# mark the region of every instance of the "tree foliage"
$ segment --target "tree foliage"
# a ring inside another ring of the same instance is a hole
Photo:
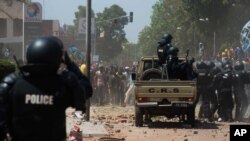
[[[193,19],[206,18],[209,20],[205,22],[196,22],[196,26],[200,29],[200,34],[205,35],[200,39],[204,41],[207,46],[207,53],[212,52],[212,48],[215,40],[216,47],[216,51],[222,50],[224,48],[235,47],[240,45],[239,39],[241,30],[244,25],[249,19],[248,13],[250,12],[250,8],[249,7],[250,1],[244,0],[204,0],[200,1],[190,0],[183,0],[186,5],[187,10],[190,12],[190,15]]]
[[[184,40],[181,38],[186,35],[185,28],[182,26],[186,24],[184,23],[189,21],[186,19],[186,11],[183,10],[183,8],[181,0],[159,0],[153,7],[153,12],[151,18],[151,22],[150,27],[145,27],[141,33],[139,35],[139,40],[138,44],[143,55],[156,55],[156,51],[157,43],[160,39],[165,33],[169,33],[173,35],[174,37],[173,41],[175,45],[181,48],[181,47],[184,43],[178,41],[180,40]]]
[[[122,64],[127,66],[131,66],[133,61],[138,61],[138,59],[139,59],[141,55],[137,53],[139,52],[138,51],[137,44],[127,42],[122,44],[122,52],[112,60],[112,64]]]
[[[107,8],[106,7],[102,13],[97,13],[96,15],[97,35],[104,34],[97,47],[97,52],[100,56],[101,59],[107,61],[111,59],[121,53],[122,49],[122,43],[127,42],[126,38],[125,37],[125,33],[124,28],[128,23],[127,13],[119,6],[117,5],[112,5],[111,7]]]
[[[73,22],[74,22],[74,26],[70,26],[68,32],[69,35],[73,35],[72,34],[76,35],[78,32],[77,33],[79,26],[79,22],[80,18],[86,18],[86,6],[79,6],[78,9],[79,10],[75,12],[75,18]],[[93,10],[92,9],[91,16],[91,17],[95,17],[93,16],[95,15]]]
[[[105,8],[103,12],[97,13],[95,14],[93,10],[92,11],[92,17],[95,17],[96,27],[96,33],[95,31],[96,36],[92,36],[92,38],[96,38],[96,54],[100,55],[99,56],[99,59],[104,61],[108,61],[112,59],[116,56],[121,53],[122,49],[122,43],[127,42],[125,35],[126,35],[124,29],[125,25],[128,24],[128,19],[127,14],[122,8],[117,5],[112,5],[111,7],[107,8]],[[74,26],[69,26],[67,33],[72,36],[79,36],[78,32],[79,23],[79,19],[81,18],[85,18],[86,16],[86,7],[84,6],[79,6],[77,11],[75,13]],[[104,37],[99,37],[100,33],[104,33]],[[80,35],[82,39],[84,35]]]
[[[239,40],[241,30],[245,23],[249,20],[250,4],[250,0],[160,0],[153,6],[153,13],[151,17],[151,24],[149,27],[145,27],[141,32],[139,36],[139,40],[138,44],[143,55],[149,55],[156,54],[156,50],[157,42],[161,37],[165,33],[169,33],[173,35],[173,45],[177,46],[181,51],[185,51],[186,47],[191,49],[191,54],[194,56],[197,51],[198,43],[202,41],[205,46],[208,57],[212,57],[213,50],[214,44],[216,48],[216,52],[226,47],[235,47],[240,45]]]
[[[0,80],[1,80],[6,76],[11,73],[15,72],[16,67],[14,63],[10,62],[9,60],[1,59],[0,60]]]

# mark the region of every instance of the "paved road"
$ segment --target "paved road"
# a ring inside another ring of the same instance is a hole
[[[174,120],[170,120],[167,122],[155,122],[144,126],[139,128],[134,126],[134,107],[132,106],[127,107],[113,106],[103,106],[101,107],[91,107],[91,111],[90,122],[82,122],[80,126],[83,132],[83,141],[107,141],[107,139],[100,139],[103,137],[113,137],[109,141],[117,141],[121,140],[132,141],[202,141],[214,141],[212,140],[221,141],[229,141],[229,130],[230,124],[249,124],[247,123],[242,123],[234,122],[230,123],[224,122],[202,123],[198,121],[195,128],[191,128],[189,125],[177,122]],[[71,117],[70,111],[69,109],[67,119],[67,126],[72,127],[75,125],[80,123],[81,119]],[[68,128],[69,133],[70,128]]]
[[[85,132],[82,132],[82,136],[85,137],[104,137],[108,135],[108,133],[105,127],[104,128],[104,123],[102,123],[98,121],[93,120],[87,121],[86,121],[81,118],[77,118],[79,117],[74,116],[73,111],[72,109],[68,109],[66,113],[67,113],[67,133],[69,136],[70,131],[75,125],[79,127],[80,127],[81,131],[83,131]]]

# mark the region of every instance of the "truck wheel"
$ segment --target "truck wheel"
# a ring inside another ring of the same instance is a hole
[[[193,106],[189,107],[188,106],[187,120],[187,121],[193,128],[195,125],[195,107]]]
[[[144,80],[157,79],[161,79],[162,75],[162,73],[159,69],[151,68],[152,69],[145,70],[142,74],[140,78],[140,80]]]
[[[142,127],[143,125],[143,114],[141,110],[141,108],[137,107],[135,109],[135,126],[138,127]]]

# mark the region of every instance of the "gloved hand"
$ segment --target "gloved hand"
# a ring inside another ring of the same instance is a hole
[[[66,50],[64,53],[64,62],[66,65],[68,70],[73,72],[74,74],[75,72],[75,76],[76,74],[78,78],[81,78],[82,76],[82,74],[78,66],[72,61],[71,60]]]
[[[86,76],[82,74],[78,66],[72,61],[71,61],[70,57],[69,57],[67,52],[66,51],[64,57],[64,61],[66,65],[68,70],[72,72],[77,76],[80,81],[81,84],[83,84],[81,85],[85,87],[86,93],[86,99],[88,99],[92,96],[93,92],[93,89],[91,84],[89,80]]]

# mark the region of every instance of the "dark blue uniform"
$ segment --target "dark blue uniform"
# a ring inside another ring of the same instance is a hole
[[[242,120],[245,113],[247,109],[248,105],[248,100],[245,89],[245,84],[246,84],[248,80],[246,79],[249,79],[248,76],[247,72],[243,71],[245,70],[239,71],[236,70],[234,73],[234,81],[233,79],[234,92],[233,90],[235,101],[236,106],[235,115],[235,120],[239,121]]]
[[[219,105],[218,112],[219,118],[220,118],[224,121],[232,121],[232,111],[234,106],[233,93],[232,95],[233,79],[233,73],[231,69],[225,69],[223,72],[219,73],[215,76],[215,83],[214,81],[218,94],[218,99]]]
[[[65,109],[69,107],[73,107],[77,110],[85,111],[85,92],[84,87],[81,86],[77,77],[75,74],[69,71],[64,71],[61,75],[53,74],[46,74],[32,75],[32,73],[29,75],[24,75],[12,74],[6,77],[0,85],[0,104],[1,118],[0,120],[2,133],[5,132],[9,132],[14,141],[58,141],[62,141],[66,138],[66,134]]]
[[[162,65],[167,63],[166,60],[167,60],[168,52],[169,48],[172,47],[171,43],[172,37],[173,39],[172,35],[168,34],[164,34],[164,35],[158,43],[157,49],[157,53],[159,60],[159,65],[162,66]]]
[[[60,40],[55,37],[49,37],[43,37],[39,38],[33,42],[31,44],[27,50],[27,60],[28,64],[21,67],[20,69],[20,73],[13,73],[4,78],[0,83],[0,141],[3,141],[7,133],[9,134],[13,141],[64,141],[66,138],[66,119],[65,112],[66,108],[71,107],[84,112],[85,110],[85,103],[86,99],[90,98],[92,94],[92,88],[90,83],[86,77],[82,75],[79,69],[68,57],[67,53],[63,52],[63,46]],[[58,73],[59,66],[63,61],[66,65],[68,70],[64,70]],[[62,59],[64,55],[64,61]]]
[[[213,76],[210,71],[209,66],[208,66],[203,62],[199,62],[197,66],[197,74],[198,72],[197,81],[197,91],[201,97],[201,102],[202,100],[199,116],[201,117],[203,116],[206,120],[210,119],[212,114],[211,112],[210,105],[210,97],[212,93],[214,93],[215,90],[213,86],[214,86],[212,82],[213,80]]]
[[[214,115],[218,109],[218,97],[216,93],[216,87],[214,83],[215,83],[214,80],[217,74],[221,72],[221,70],[216,66],[210,70],[210,74],[213,78],[211,84],[209,85],[213,86],[209,88],[211,88],[211,92],[209,97],[210,101],[211,117],[212,120],[214,117]]]

